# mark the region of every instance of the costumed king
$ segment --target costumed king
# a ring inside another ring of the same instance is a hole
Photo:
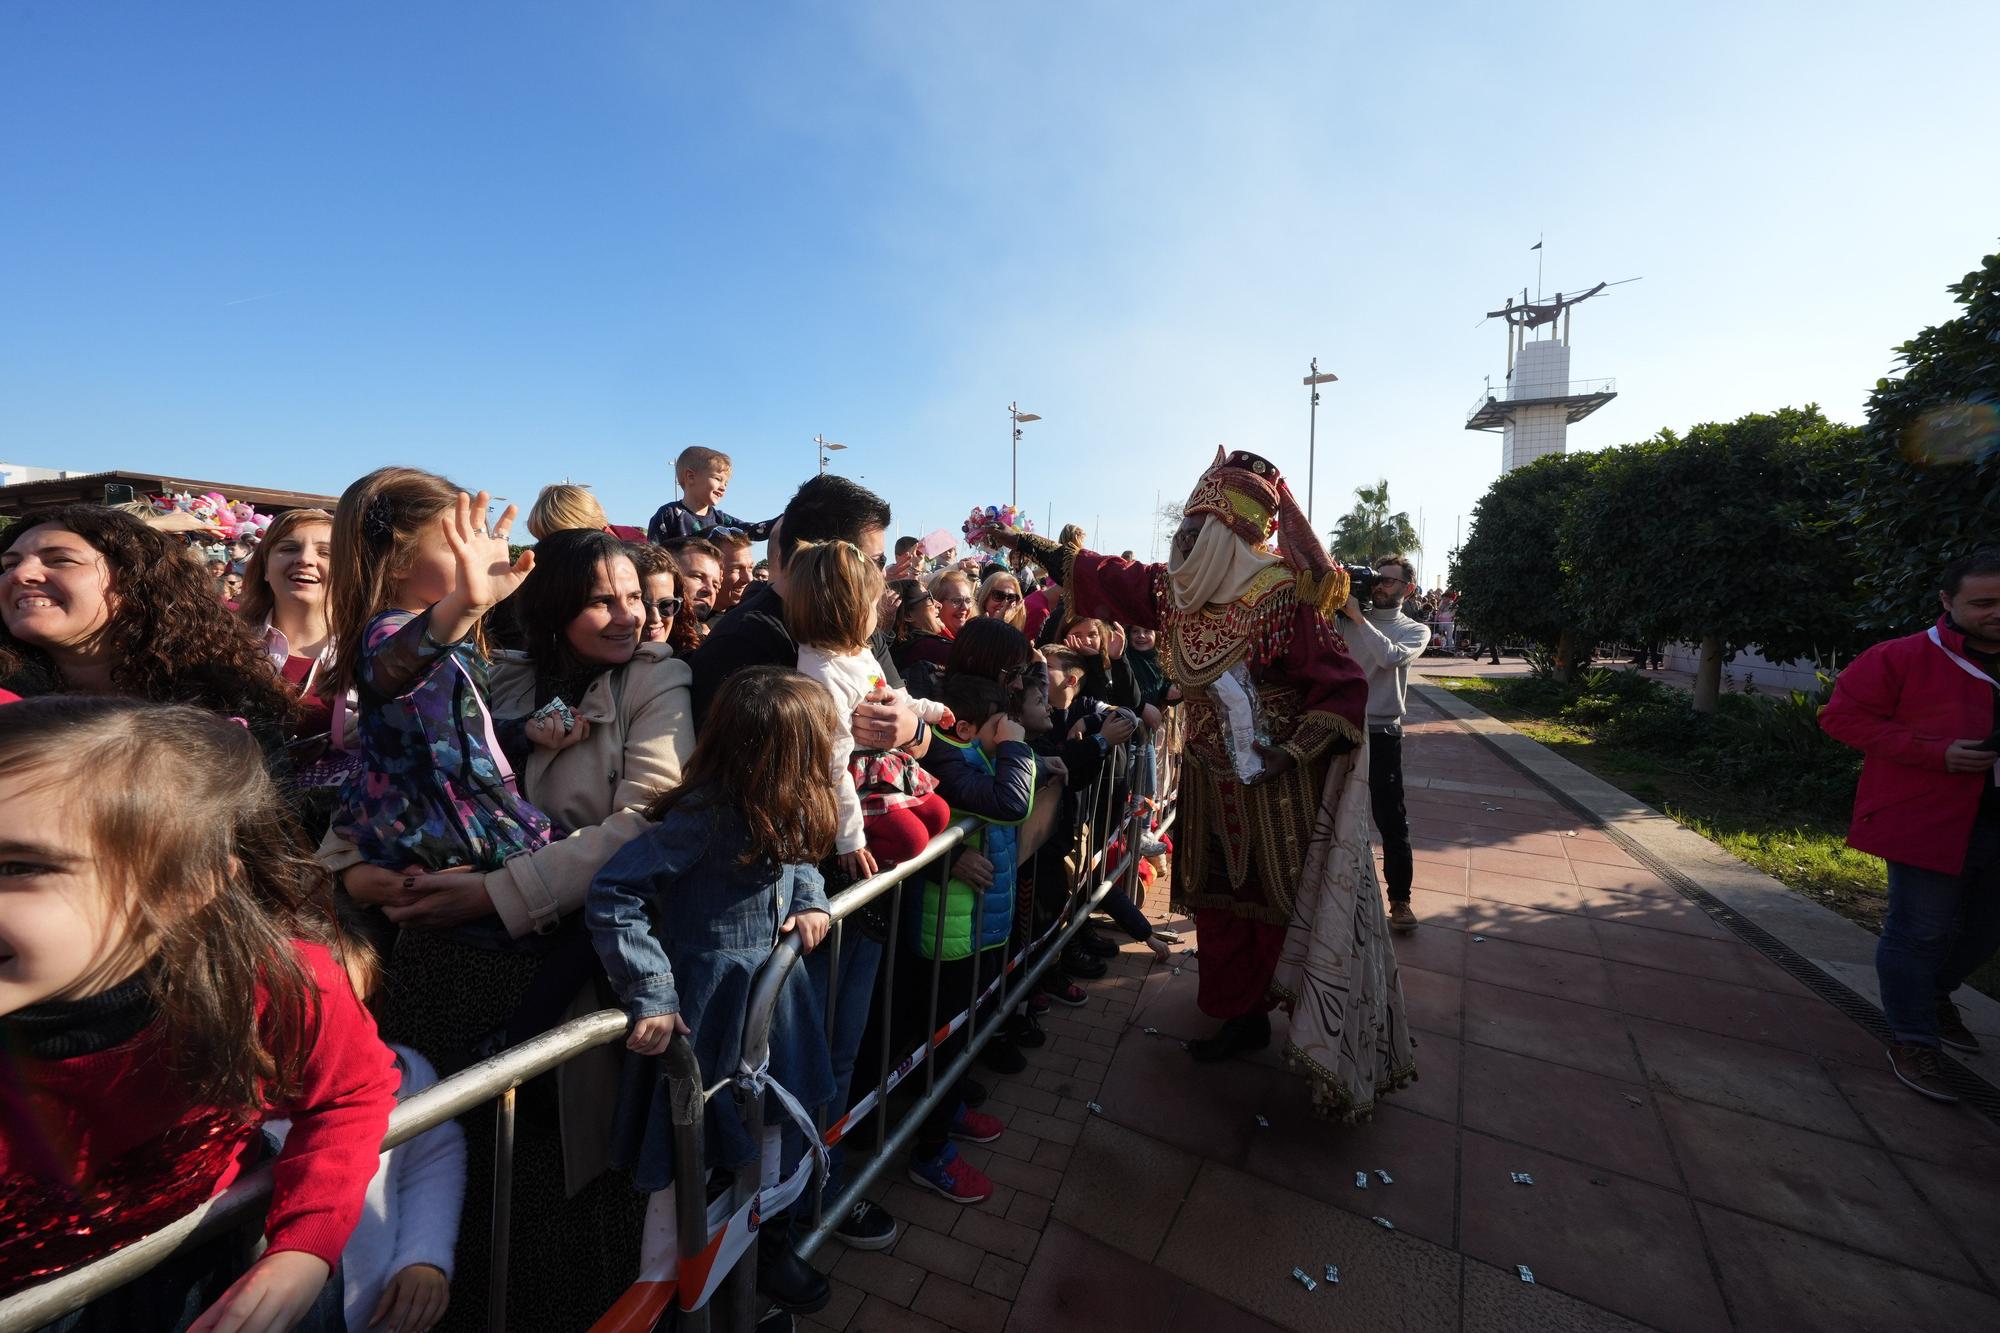
[[[1365,720],[1368,682],[1331,620],[1348,595],[1348,578],[1328,557],[1275,466],[1252,453],[1220,451],[1187,500],[1166,564],[1141,564],[1006,529],[996,538],[1039,564],[1062,584],[1073,613],[1158,630],[1161,666],[1188,699],[1173,886],[1176,902],[1193,909],[1200,944],[1199,1007],[1223,1023],[1218,1033],[1188,1046],[1197,1061],[1220,1060],[1270,1044],[1269,1010],[1283,1002],[1293,1016],[1285,1052],[1289,1064],[1309,1079],[1315,1111],[1341,1121],[1366,1115],[1378,1098],[1415,1078],[1413,1045],[1370,852]]]

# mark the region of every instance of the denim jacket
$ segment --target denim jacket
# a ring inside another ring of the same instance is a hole
[[[660,822],[620,849],[596,874],[585,901],[586,921],[599,956],[624,1007],[633,1018],[684,1012],[692,1025],[714,992],[755,969],[777,944],[781,923],[797,912],[828,909],[823,880],[816,866],[739,862],[749,834],[736,809],[694,796],[680,803]]]

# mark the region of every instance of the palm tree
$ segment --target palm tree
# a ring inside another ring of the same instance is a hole
[[[1367,564],[1384,555],[1417,552],[1421,544],[1407,512],[1390,512],[1389,483],[1382,478],[1374,487],[1364,486],[1356,488],[1357,504],[1339,519],[1332,535],[1333,554],[1338,559],[1349,564]]]

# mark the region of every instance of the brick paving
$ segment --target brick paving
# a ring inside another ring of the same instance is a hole
[[[1554,1330],[2000,1327],[2000,1131],[1970,1108],[1927,1104],[1893,1082],[1874,1039],[1448,720],[1415,701],[1406,752],[1422,928],[1397,946],[1419,1048],[1420,1082],[1386,1100],[1369,1123],[1341,1130],[1310,1117],[1302,1088],[1271,1053],[1219,1067],[1194,1065],[1179,1044],[1213,1027],[1194,1007],[1198,957],[1159,966],[1134,945],[1090,991],[1089,1005],[1049,1016],[1050,1041],[1017,1077],[980,1075],[1009,1134],[966,1153],[997,1181],[995,1198],[975,1209],[950,1206],[894,1177],[880,1195],[906,1226],[892,1252],[821,1251],[836,1297],[808,1330],[1129,1331],[1168,1333],[1282,1329]],[[1295,1264],[1318,1276],[1332,1262],[1342,1280],[1309,1293],[1289,1275]],[[1355,1173],[1380,1169],[1394,1180],[1356,1189]]]

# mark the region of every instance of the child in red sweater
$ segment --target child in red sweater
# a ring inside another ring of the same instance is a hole
[[[185,1248],[152,1272],[57,1324],[60,1328],[289,1330],[321,1300],[374,1173],[396,1086],[393,1064],[333,953],[337,940],[322,874],[295,847],[295,833],[248,730],[202,710],[122,699],[48,696],[0,709],[0,1216],[0,1296],[93,1260],[182,1216],[258,1163],[264,1119],[289,1115],[294,1128],[275,1164],[264,1255],[253,1263],[240,1233]]]

